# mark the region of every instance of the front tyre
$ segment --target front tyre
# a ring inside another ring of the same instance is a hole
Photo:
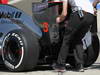
[[[39,54],[39,47],[38,40],[35,34],[34,35],[29,32],[30,31],[22,30],[15,30],[10,32],[5,36],[5,37],[3,41],[2,50],[2,57],[5,65],[9,70],[14,71],[20,71],[29,70],[35,67],[37,63]]]

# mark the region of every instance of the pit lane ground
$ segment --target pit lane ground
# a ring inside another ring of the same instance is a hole
[[[54,71],[51,67],[47,65],[43,66],[36,66],[38,67],[34,70],[33,70],[26,72],[11,72],[2,65],[0,65],[0,75],[58,75],[59,74],[60,75],[59,73]],[[75,69],[68,66],[66,67],[66,71],[63,73],[61,75],[100,75],[100,56],[99,56],[97,61],[91,66],[87,68],[85,68],[85,72],[77,72]]]

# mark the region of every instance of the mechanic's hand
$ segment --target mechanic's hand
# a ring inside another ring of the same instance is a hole
[[[56,18],[56,22],[59,23],[65,20],[66,16],[61,15]]]
[[[97,16],[97,9],[94,8],[94,15]]]

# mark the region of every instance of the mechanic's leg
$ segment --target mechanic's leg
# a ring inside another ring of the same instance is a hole
[[[57,62],[60,64],[61,63],[65,63],[66,60],[68,55],[69,48],[69,44],[72,37],[71,36],[75,33],[76,29],[77,28],[73,28],[74,25],[78,25],[79,22],[80,24],[80,19],[78,18],[79,16],[78,17],[77,13],[73,14],[72,14],[69,19],[68,23],[70,24],[66,25],[64,36],[62,45],[59,53]]]
[[[62,44],[61,48],[59,53],[57,62],[60,64],[61,64],[65,63],[67,58],[69,49],[69,45],[71,37],[74,32],[74,30],[69,26],[65,28],[65,32]]]
[[[76,50],[78,51],[76,51],[78,55],[76,61],[77,62],[76,65],[78,71],[83,72],[84,72],[84,66],[83,68],[84,62],[84,55],[83,57],[84,53],[84,50],[82,44],[77,44],[76,46]]]
[[[80,21],[81,20],[77,17],[80,17],[76,14],[78,13],[74,14],[73,13],[70,17],[69,22],[68,20],[69,24],[70,25],[66,25],[64,36],[62,45],[59,53],[57,61],[57,65],[58,67],[56,68],[60,69],[61,67],[65,67],[66,60],[68,55],[69,49],[69,44],[72,37],[71,37],[76,30],[76,28],[73,28],[74,23],[76,26]],[[59,66],[60,64],[60,68]]]
[[[60,70],[65,70],[65,67],[66,59],[68,55],[69,48],[69,44],[71,36],[73,33],[73,31],[71,27],[67,27],[65,30],[65,32],[62,44],[58,57],[57,62],[54,66],[53,68],[57,70],[57,69]]]
[[[79,69],[80,71],[84,71],[83,67],[84,61],[84,57],[83,56],[84,50],[82,45],[80,44],[79,44],[81,41],[81,40],[84,36],[90,27],[90,24],[91,26],[94,21],[94,16],[93,15],[88,13],[89,14],[86,14],[80,24],[80,26],[77,31],[76,33],[78,34],[74,35],[79,39],[75,42],[77,42],[78,40],[78,45],[76,46],[77,52],[78,50],[78,55],[80,59],[81,60],[76,62],[79,63]],[[80,41],[80,42],[79,42],[79,41]]]

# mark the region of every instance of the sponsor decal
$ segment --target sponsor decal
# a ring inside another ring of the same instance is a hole
[[[19,19],[21,18],[22,14],[22,12],[18,11],[9,12],[8,10],[8,12],[0,11],[0,24],[13,24],[14,22],[19,23],[22,21],[18,20]],[[13,22],[12,20],[13,18]],[[6,19],[3,19],[4,18]],[[7,20],[8,19],[10,20]],[[16,20],[16,19],[17,19],[17,20]]]
[[[17,11],[11,12],[4,12],[0,11],[0,18],[20,18],[22,13],[22,12]]]

